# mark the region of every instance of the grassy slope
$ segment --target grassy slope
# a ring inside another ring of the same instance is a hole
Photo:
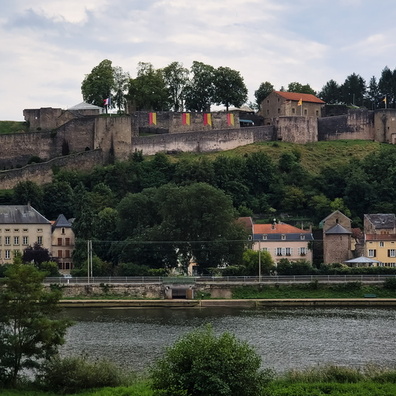
[[[173,156],[174,160],[179,160],[185,158],[198,158],[203,157],[214,158],[219,155],[230,156],[241,156],[251,153],[261,151],[267,153],[276,163],[283,152],[293,152],[298,151],[301,155],[301,163],[305,169],[315,174],[325,166],[338,166],[348,163],[351,159],[356,158],[361,159],[373,152],[377,152],[381,148],[381,143],[369,141],[355,140],[340,140],[338,141],[319,142],[304,144],[297,144],[282,142],[265,142],[242,146],[232,150],[213,153],[198,154],[194,153],[184,153]]]

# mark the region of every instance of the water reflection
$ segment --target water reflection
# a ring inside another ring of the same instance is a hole
[[[66,355],[84,353],[92,357],[106,357],[120,364],[136,370],[143,370],[161,354],[166,346],[171,345],[184,333],[210,322],[217,333],[228,331],[253,345],[262,358],[264,367],[272,367],[279,371],[292,368],[307,367],[329,363],[333,364],[358,367],[371,363],[388,366],[394,366],[396,362],[393,352],[396,329],[395,323],[396,310],[388,309],[368,309],[334,308],[246,309],[221,307],[219,308],[189,308],[185,309],[141,308],[104,309],[94,308],[69,308],[64,311],[65,316],[73,320],[77,323],[67,331],[67,341],[61,351]]]

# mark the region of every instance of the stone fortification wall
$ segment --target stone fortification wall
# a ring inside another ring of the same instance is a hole
[[[172,153],[173,152],[205,152],[229,150],[241,146],[261,141],[269,141],[274,139],[274,130],[273,126],[261,126],[257,127],[240,128],[231,130],[219,130],[173,134],[165,134],[156,136],[136,137],[132,139],[132,150],[142,151],[143,155],[153,155],[158,152]]]
[[[318,140],[322,141],[346,139],[353,140],[359,139],[364,140],[375,140],[374,116],[374,112],[365,110],[350,110],[348,114],[331,117],[326,117],[318,119]]]
[[[376,111],[374,116],[375,136],[375,140],[381,142],[387,143],[396,144],[396,109],[382,109]]]
[[[310,142],[314,142],[318,140],[317,117],[305,117],[297,116],[295,117],[279,117],[273,120],[273,123],[277,132],[277,139],[288,142],[302,144]]]
[[[233,114],[233,126],[230,122],[230,119],[227,112],[195,113],[169,112],[155,112],[156,120],[156,124],[150,124],[150,112],[144,111],[132,113],[131,118],[133,130],[140,132],[161,134],[168,133],[178,133],[187,132],[206,131],[222,129],[232,129],[239,128],[239,119],[238,114]],[[211,119],[211,123],[206,125],[204,121],[205,114],[210,114]],[[189,114],[190,124],[183,122],[183,114]]]
[[[104,160],[107,162],[112,154],[116,160],[127,160],[132,151],[132,137],[134,134],[132,127],[130,116],[117,117],[95,117],[94,134],[94,148],[101,148],[104,154]]]
[[[25,109],[23,112],[24,117],[29,126],[30,131],[37,131],[41,130],[46,131],[55,129],[62,125],[70,120],[75,117],[72,113],[62,109],[58,108],[50,108],[30,109]]]
[[[18,169],[14,169],[6,171],[0,171],[0,189],[12,189],[18,182],[30,180],[40,185],[51,182],[53,177],[53,171],[60,168],[65,169],[83,171],[90,171],[94,166],[103,164],[103,157],[102,150],[94,150],[92,151],[84,152],[63,157],[53,159],[47,162],[36,164],[32,164]]]

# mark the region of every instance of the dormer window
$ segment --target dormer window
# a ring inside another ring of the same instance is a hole
[[[262,236],[262,240],[267,240],[267,235],[265,234],[263,235]]]
[[[282,234],[281,237],[282,240],[286,240],[286,235],[284,234]]]
[[[305,240],[305,235],[301,234],[300,237],[301,240]]]

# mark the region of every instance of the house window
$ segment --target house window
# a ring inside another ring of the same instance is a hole
[[[278,256],[282,256],[282,248],[278,247],[277,249],[276,247],[276,255]]]
[[[376,257],[376,249],[369,249],[368,252],[368,257]]]
[[[42,236],[38,236],[37,239],[37,243],[40,245],[42,245],[43,241],[43,237]]]
[[[396,249],[388,249],[388,257],[396,257]]]
[[[58,250],[58,258],[62,258],[62,250]]]
[[[19,245],[19,236],[14,236],[14,245]]]
[[[307,248],[305,247],[300,247],[298,250],[298,254],[302,256],[305,256],[307,253]]]
[[[384,247],[384,243],[382,240],[380,243],[379,241],[379,246],[382,247]]]
[[[5,232],[10,232],[10,229],[5,229]]]
[[[295,108],[292,108],[292,114],[295,114],[296,112]]]
[[[10,259],[11,257],[11,251],[9,250],[5,250],[5,259]]]
[[[277,109],[278,114],[280,114],[281,110],[280,112],[280,108]]]
[[[65,228],[62,228],[61,232],[63,236],[65,233]]]
[[[65,256],[66,258],[70,258],[70,250],[65,250]]]
[[[269,109],[267,109],[267,115],[269,115]]]
[[[265,240],[267,240],[267,235],[262,235],[262,239]]]
[[[303,240],[305,240],[305,235],[300,235],[300,239]]]
[[[24,245],[28,245],[28,236],[23,236],[22,243]]]
[[[307,109],[304,109],[304,115],[307,115]]]
[[[14,229],[14,232],[19,232],[19,229]]]
[[[43,229],[42,228],[38,228],[37,231],[38,232],[43,232]]]
[[[70,238],[65,238],[65,245],[68,246],[70,245]]]
[[[316,116],[319,116],[319,111],[317,109],[315,113],[316,113]]]
[[[10,238],[11,237],[7,236],[5,238],[5,245],[10,245]]]
[[[23,232],[28,232],[28,229],[23,229]]]
[[[283,234],[281,237],[282,240],[286,240],[286,235]]]
[[[291,256],[292,254],[292,248],[288,247],[286,247],[285,250],[286,256]]]
[[[58,239],[58,244],[57,242],[58,246],[62,246],[62,238],[58,238],[57,241]]]

